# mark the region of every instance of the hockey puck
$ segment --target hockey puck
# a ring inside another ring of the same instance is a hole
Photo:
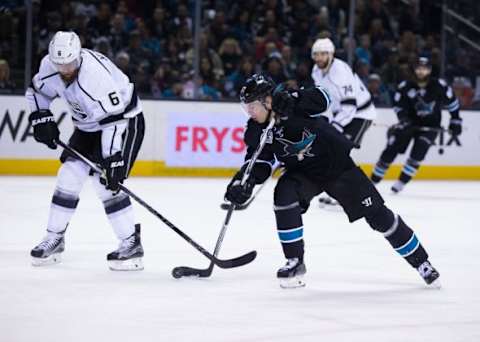
[[[441,156],[444,152],[444,149],[443,148],[439,148],[438,152]]]

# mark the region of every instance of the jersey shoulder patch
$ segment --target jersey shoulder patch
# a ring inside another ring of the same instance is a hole
[[[440,78],[439,77],[438,82],[441,86],[446,87],[449,85],[447,83],[444,79]]]
[[[398,89],[402,89],[406,87],[407,83],[407,81],[403,80],[405,81],[400,82],[398,86]]]

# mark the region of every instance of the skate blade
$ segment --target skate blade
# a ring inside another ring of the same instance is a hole
[[[303,275],[301,276],[297,276],[290,278],[278,278],[280,283],[280,287],[283,289],[291,289],[304,287],[307,285],[306,284],[303,279]]]
[[[435,279],[431,284],[427,284],[427,288],[434,289],[441,289],[442,287],[441,283],[439,278]]]
[[[112,260],[108,261],[108,263],[110,270],[115,271],[139,271],[144,269],[142,258],[131,258],[133,259],[121,260]]]
[[[32,266],[38,267],[52,265],[58,263],[60,263],[62,259],[60,253],[55,253],[45,258],[40,258],[32,257]]]

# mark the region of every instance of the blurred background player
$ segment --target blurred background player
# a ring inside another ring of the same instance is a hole
[[[379,183],[398,154],[404,154],[413,139],[413,145],[409,157],[406,161],[398,180],[394,184],[391,189],[395,193],[400,192],[409,181],[414,177],[426,155],[441,130],[441,109],[446,107],[451,117],[448,129],[452,136],[459,136],[462,132],[462,120],[459,115],[459,103],[452,89],[444,80],[431,77],[432,67],[430,61],[427,57],[419,57],[414,67],[415,77],[413,81],[404,81],[399,84],[394,96],[394,110],[398,117],[399,122],[388,129],[387,144],[374,168],[371,179],[374,183]]]
[[[333,115],[332,124],[339,131],[344,134],[347,138],[353,142],[355,148],[360,148],[361,142],[365,133],[376,117],[376,112],[371,95],[356,73],[354,73],[348,64],[341,60],[334,57],[335,47],[332,41],[328,38],[316,39],[311,50],[311,56],[315,63],[311,74],[316,86],[321,86],[327,90],[332,102],[331,109]],[[339,204],[328,196],[323,195],[319,197],[320,204]]]
[[[35,140],[45,144],[52,149],[56,149],[59,131],[53,115],[49,109],[51,102],[58,96],[64,99],[70,107],[75,128],[68,145],[75,149],[91,160],[101,165],[105,171],[105,175],[101,178],[84,163],[64,151],[60,157],[62,164],[58,172],[56,186],[52,199],[46,237],[31,252],[34,266],[60,262],[60,255],[64,250],[66,229],[79,201],[79,195],[84,183],[89,176],[93,173],[93,181],[98,197],[102,200],[106,214],[120,242],[118,249],[106,256],[112,270],[143,270],[142,260],[143,250],[140,239],[140,225],[136,225],[130,198],[119,190],[119,185],[128,175],[136,158],[144,137],[144,119],[140,102],[136,94],[134,86],[129,80],[108,58],[97,52],[81,48],[80,40],[76,33],[58,31],[50,41],[48,55],[43,58],[39,70],[25,94],[32,112],[28,118],[33,127]]]
[[[329,108],[330,97],[319,87],[290,91],[275,86],[272,80],[262,75],[253,75],[242,88],[240,97],[242,106],[250,117],[244,137],[247,148],[246,164],[256,149],[263,131],[272,117],[276,120],[271,139],[267,143],[259,157],[260,161],[254,166],[250,177],[244,186],[240,185],[246,163],[237,173],[227,187],[225,198],[236,205],[241,205],[249,199],[255,185],[263,183],[271,174],[271,166],[276,158],[284,164],[285,171],[279,179],[274,192],[274,209],[278,233],[287,263],[276,272],[282,287],[297,287],[305,285],[302,278],[305,273],[303,230],[302,214],[306,212],[312,198],[325,191],[340,203],[351,223],[363,217],[373,229],[380,232],[392,246],[412,267],[416,268],[427,284],[433,283],[439,276],[428,260],[428,255],[413,231],[400,217],[385,206],[383,199],[369,179],[353,161],[349,155],[354,144],[319,116]]]

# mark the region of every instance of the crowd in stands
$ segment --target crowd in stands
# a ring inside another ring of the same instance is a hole
[[[250,74],[261,71],[268,73],[277,82],[288,82],[291,87],[312,86],[310,47],[318,37],[330,37],[337,47],[336,56],[347,61],[349,45],[354,49],[354,69],[369,88],[377,105],[390,107],[392,94],[398,82],[411,76],[411,65],[419,53],[430,56],[433,64],[433,74],[439,76],[441,59],[440,41],[441,23],[441,2],[416,0],[357,0],[355,16],[355,40],[351,42],[348,37],[349,0],[206,0],[202,1],[199,47],[199,63],[200,79],[194,80],[194,55],[195,0],[131,0],[109,1],[33,0],[33,55],[32,72],[36,71],[42,57],[47,53],[49,41],[57,30],[74,30],[80,37],[84,47],[97,50],[107,56],[135,82],[138,92],[145,97],[163,99],[190,99],[194,97],[195,82],[198,82],[198,98],[214,100],[237,99],[241,86]],[[23,88],[25,54],[26,12],[23,0],[4,0],[0,6],[0,92]],[[447,66],[445,77],[451,82],[464,107],[468,108],[480,99],[480,94],[475,94],[475,85],[480,86],[474,75],[480,75],[480,60],[467,50],[460,47],[449,56],[456,60]],[[457,6],[469,1],[457,0]]]

